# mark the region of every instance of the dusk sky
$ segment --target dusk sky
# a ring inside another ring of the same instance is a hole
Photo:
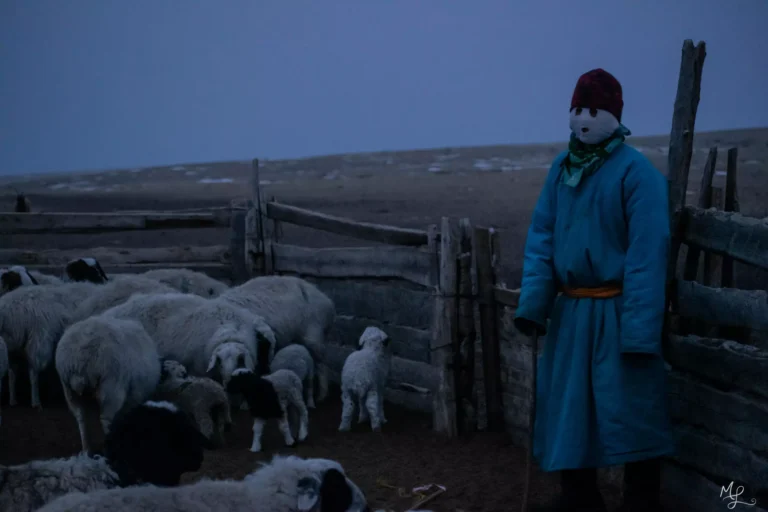
[[[568,139],[568,106],[578,75],[599,66],[614,74],[624,86],[624,122],[635,135],[669,134],[683,39],[706,40],[707,50],[696,130],[709,130],[768,126],[768,0],[587,0],[579,2],[568,0],[397,0],[377,1],[345,0],[0,0],[0,174],[138,167],[167,164],[260,158],[281,159],[333,153],[488,144],[548,142]]]

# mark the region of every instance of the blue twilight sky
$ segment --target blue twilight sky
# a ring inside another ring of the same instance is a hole
[[[515,0],[0,0],[0,174],[101,169],[249,158],[289,158],[341,152],[566,140],[568,133],[568,106],[577,76],[593,67],[605,67],[624,84],[624,122],[637,135],[668,133],[683,39],[706,40],[708,47],[697,130],[768,126],[768,0]]]

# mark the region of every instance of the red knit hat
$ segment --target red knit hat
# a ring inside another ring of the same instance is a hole
[[[601,68],[597,68],[587,72],[579,78],[574,91],[571,102],[571,109],[580,107],[588,109],[593,108],[600,110],[604,110],[614,115],[620,123],[623,106],[622,91],[621,85],[615,77]]]

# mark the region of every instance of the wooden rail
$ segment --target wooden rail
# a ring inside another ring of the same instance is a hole
[[[5,266],[18,265],[33,265],[64,266],[71,260],[82,257],[93,257],[102,264],[115,264],[119,265],[155,263],[229,263],[231,259],[229,247],[224,245],[214,245],[212,246],[183,246],[152,248],[118,248],[100,247],[84,249],[57,250],[53,249],[39,251],[19,249],[0,249],[0,261]]]
[[[189,263],[169,262],[167,263],[120,264],[101,264],[103,270],[108,274],[137,273],[143,273],[150,270],[173,268],[183,268],[207,274],[211,277],[217,279],[232,279],[232,265],[219,263],[187,262]],[[61,266],[57,265],[42,265],[36,264],[24,266],[29,270],[35,270],[46,274],[60,276],[63,270]]]

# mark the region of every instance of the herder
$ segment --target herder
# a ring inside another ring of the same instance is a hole
[[[666,375],[661,345],[669,239],[666,178],[638,151],[623,143],[630,131],[620,123],[623,105],[621,84],[610,73],[598,68],[579,77],[571,102],[569,148],[554,160],[533,213],[525,248],[521,295],[515,321],[516,328],[530,337],[536,328],[541,336],[548,332],[539,364],[533,453],[543,471],[560,471],[562,492],[556,503],[541,511],[606,511],[598,486],[596,468],[625,464],[624,501],[621,511],[660,511],[660,457],[673,454],[674,445],[666,407]]]

